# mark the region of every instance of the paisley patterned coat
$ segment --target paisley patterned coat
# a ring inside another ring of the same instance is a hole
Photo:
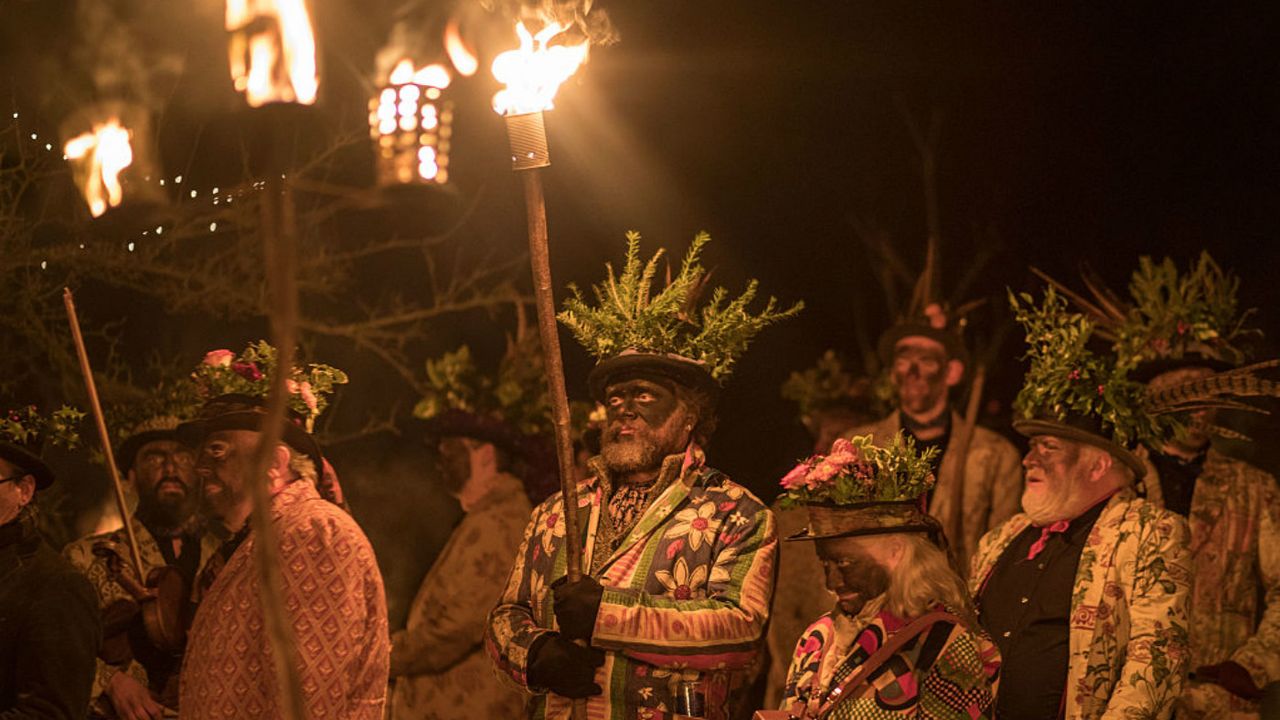
[[[452,720],[464,708],[472,718],[515,718],[523,713],[525,695],[498,678],[483,647],[487,616],[500,597],[532,508],[520,480],[502,473],[491,491],[469,509],[424,579],[410,609],[406,628],[392,635],[391,674],[396,679],[390,706],[392,720]]]
[[[1090,533],[1080,557],[1071,604],[1068,675],[1066,679],[1065,710],[1066,720],[1095,720],[1101,718],[1168,719],[1186,682],[1189,662],[1188,630],[1191,572],[1187,525],[1180,517],[1137,498],[1132,489],[1123,489],[1110,498]],[[1032,521],[1021,513],[984,536],[972,561],[970,588],[980,602],[981,589],[1006,548]]]
[[[93,544],[105,540],[126,549],[129,545],[124,527],[114,531],[88,536],[68,544],[63,550],[64,557],[87,577],[96,592],[100,610],[114,602],[129,598],[128,593],[110,577],[105,559],[93,554]],[[108,681],[117,672],[125,672],[145,686],[149,681],[146,671],[138,661],[132,659],[123,667],[110,666],[100,658],[96,660],[96,669],[92,692],[91,707],[100,714],[113,715],[113,710],[105,693]],[[154,537],[134,515],[130,520],[137,541],[145,575],[155,568],[164,566],[166,562]],[[219,540],[211,533],[203,533],[199,549],[200,561],[196,576],[219,546]]]
[[[939,621],[908,642],[870,676],[861,693],[845,695],[823,720],[888,720],[892,718],[911,718],[935,720],[973,720],[993,718],[1000,660],[997,647],[984,635],[953,622]],[[801,636],[792,657],[781,707],[798,715],[802,709],[807,709],[812,718],[834,689],[847,679],[894,633],[910,622],[878,608],[879,603],[852,619],[830,612],[809,627]]]
[[[353,519],[340,508],[321,498],[312,482],[292,482],[271,499],[271,518],[279,537],[280,565],[287,616],[292,621],[298,670],[307,717],[316,720],[381,720],[383,713],[388,679],[389,643],[384,588],[371,545]],[[254,547],[259,538],[252,532],[233,553],[201,601],[191,628],[181,676],[180,699],[183,720],[224,720],[253,717],[282,717],[272,651],[265,629]]]
[[[973,430],[967,457],[964,463],[961,507],[957,508],[952,501],[953,487],[961,479],[960,452],[949,443],[937,473],[937,482],[930,501],[929,514],[938,519],[944,528],[961,527],[958,538],[948,532],[948,540],[961,568],[966,568],[983,534],[1019,512],[1023,485],[1023,474],[1020,455],[1011,442],[995,432],[977,425]],[[899,413],[895,412],[879,422],[855,430],[846,437],[871,434],[874,444],[885,444],[902,429]],[[953,411],[951,424],[953,440],[957,429],[964,421]]]
[[[1194,577],[1191,604],[1190,645],[1193,668],[1232,660],[1248,670],[1258,688],[1280,680],[1280,489],[1274,476],[1210,449],[1193,493],[1189,520]],[[1259,704],[1238,697],[1215,684],[1191,682],[1179,705],[1178,718],[1258,718]],[[1161,504],[1159,477],[1150,465],[1144,482],[1149,503]]]
[[[606,652],[606,660],[595,676],[605,693],[587,700],[589,718],[669,718],[674,709],[674,692],[680,680],[705,680],[707,718],[725,718],[731,693],[745,686],[758,657],[774,581],[774,561],[777,543],[772,513],[745,489],[704,464],[701,451],[692,446],[686,454],[667,457],[657,481],[665,487],[603,562],[593,562],[593,553],[606,551],[596,544],[607,475],[597,458],[591,463],[595,476],[579,485],[578,496],[586,567],[600,567],[593,575],[605,587],[591,643]],[[500,604],[490,613],[487,646],[497,668],[534,696],[529,705],[530,718],[568,718],[571,703],[562,697],[527,687],[527,650],[538,637],[556,629],[550,584],[566,573],[565,530],[562,495],[556,494],[535,508]]]

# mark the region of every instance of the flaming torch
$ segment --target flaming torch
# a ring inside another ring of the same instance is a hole
[[[74,115],[63,125],[62,134],[66,139],[62,150],[71,165],[74,181],[87,202],[92,217],[97,218],[128,201],[156,203],[163,202],[158,186],[150,185],[154,170],[149,137],[149,121],[145,112],[133,106],[117,102],[93,105]]]
[[[230,70],[236,90],[245,94],[246,100],[252,108],[278,102],[308,105],[315,103],[318,88],[316,49],[312,27],[305,0],[226,0],[225,27],[230,34],[229,49]]]
[[[539,169],[550,165],[543,112],[551,108],[557,89],[586,60],[589,44],[548,46],[549,42],[567,29],[556,23],[549,24],[533,35],[520,23],[516,27],[521,47],[498,55],[491,66],[495,78],[506,86],[493,97],[494,109],[506,118],[513,168],[522,176],[526,205],[530,254],[537,313],[553,417],[564,509],[568,577],[572,582],[581,578],[582,548],[577,540],[580,536],[569,413],[550,270],[546,212]],[[574,704],[574,716],[585,715],[585,703],[577,700]]]

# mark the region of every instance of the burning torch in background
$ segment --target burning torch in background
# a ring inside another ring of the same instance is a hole
[[[93,217],[97,218],[127,202],[132,205],[163,204],[163,193],[150,181],[160,176],[155,168],[148,113],[142,107],[122,102],[104,102],[85,107],[72,115],[62,126],[63,152],[72,169],[73,180],[83,196]]]
[[[550,269],[546,215],[540,169],[550,165],[543,113],[550,108],[557,90],[588,57],[588,41],[575,45],[549,45],[550,41],[567,29],[554,21],[532,35],[522,22],[516,26],[520,47],[497,55],[492,65],[493,75],[506,86],[493,97],[494,109],[506,118],[513,167],[522,177],[525,197],[535,301],[555,430],[555,437],[564,507],[568,577],[573,582],[581,578],[582,548],[576,540],[580,537],[569,410],[557,327],[555,302]],[[583,711],[583,703],[574,702],[575,715]]]

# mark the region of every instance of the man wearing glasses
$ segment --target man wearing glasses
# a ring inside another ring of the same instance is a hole
[[[197,511],[200,499],[192,451],[176,437],[177,418],[157,416],[138,425],[116,450],[116,463],[137,497],[137,507],[130,519],[143,564],[142,584],[155,568],[174,567],[188,590],[219,544],[216,538],[206,531]],[[92,717],[117,717],[127,720],[151,720],[177,708],[177,677],[182,654],[163,651],[148,642],[139,614],[128,611],[133,599],[116,578],[118,573],[133,574],[126,532],[121,528],[109,533],[90,536],[69,544],[63,553],[94,585],[110,636],[110,626],[120,626],[127,641],[113,647],[110,641],[98,658],[91,707]]]

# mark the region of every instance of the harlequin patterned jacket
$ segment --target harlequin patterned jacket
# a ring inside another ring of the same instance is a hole
[[[1248,670],[1258,688],[1280,680],[1280,490],[1273,475],[1210,449],[1193,491],[1189,520],[1194,579],[1191,600],[1190,644],[1193,668],[1232,660]],[[1244,700],[1213,683],[1190,683],[1178,707],[1178,718],[1258,718],[1259,703]],[[1150,465],[1144,482],[1149,503],[1162,504],[1159,477]]]
[[[774,581],[774,561],[777,543],[772,513],[755,497],[721,473],[705,466],[702,452],[693,445],[686,454],[667,457],[659,474],[658,487],[666,486],[607,557],[592,557],[604,551],[600,513],[608,477],[598,459],[591,462],[595,477],[579,484],[578,495],[584,546],[584,564],[605,588],[591,642],[607,654],[595,678],[605,693],[587,700],[589,718],[669,718],[674,709],[675,690],[680,680],[705,680],[707,718],[725,718],[731,693],[746,686],[758,657]],[[531,718],[568,718],[570,701],[527,686],[527,650],[539,636],[556,629],[550,584],[567,572],[562,494],[556,494],[535,509],[500,603],[490,615],[486,644],[498,670],[534,695],[528,707]]]
[[[1000,662],[998,649],[988,638],[957,623],[939,620],[909,641],[859,685],[861,692],[855,691],[840,698],[823,720],[887,720],[891,718],[927,718],[931,720],[979,720],[993,717]],[[792,657],[781,707],[797,715],[806,708],[808,717],[815,717],[834,689],[859,670],[863,663],[892,635],[910,622],[880,608],[879,601],[852,619],[828,612],[801,635]]]
[[[1169,718],[1184,687],[1188,670],[1188,615],[1191,575],[1187,525],[1183,519],[1138,498],[1132,489],[1123,489],[1110,499],[1095,524],[1082,551],[1074,585],[1069,624],[1069,661],[1065,692],[1065,719],[1070,720],[1095,720],[1101,718],[1135,718],[1157,720]],[[983,537],[972,563],[970,587],[976,598],[1006,548],[1032,521],[1020,513]]]
[[[1004,436],[977,425],[973,430],[967,457],[964,463],[961,505],[958,509],[952,500],[953,487],[961,480],[960,452],[949,442],[937,472],[937,480],[929,506],[929,514],[940,521],[945,529],[958,526],[962,530],[957,538],[948,531],[948,540],[961,568],[966,568],[983,535],[1018,512],[1023,486],[1023,475],[1019,453]],[[899,413],[894,412],[881,421],[855,430],[845,437],[872,435],[873,442],[879,445],[886,443],[902,429]],[[963,421],[959,414],[952,412],[952,440]]]
[[[389,662],[389,639],[383,583],[371,546],[353,519],[338,507],[321,498],[312,482],[292,482],[271,499],[272,522],[278,534],[284,602],[294,635],[297,668],[307,717],[316,720],[382,720],[386,694]],[[183,720],[217,720],[282,717],[272,650],[265,629],[254,549],[258,537],[252,532],[232,554],[204,596],[193,620],[181,675],[180,701]]]

